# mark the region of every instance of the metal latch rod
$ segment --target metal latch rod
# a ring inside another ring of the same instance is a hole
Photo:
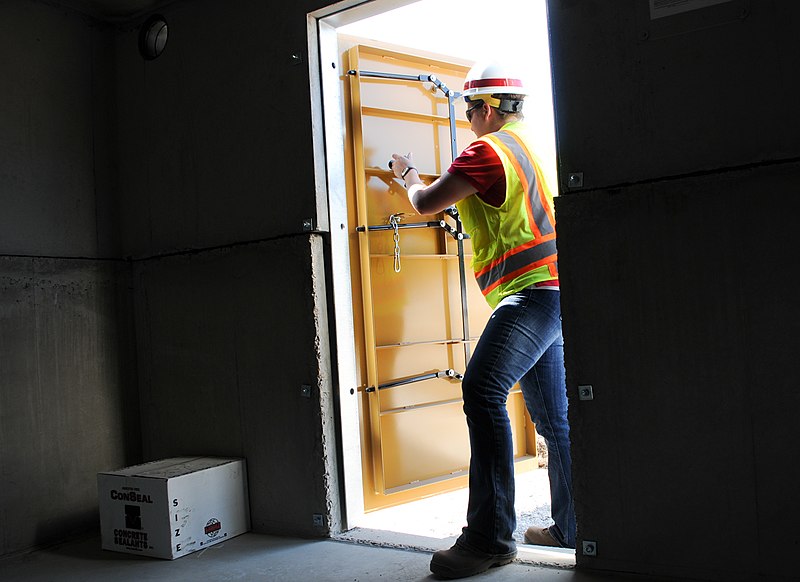
[[[455,94],[433,74],[427,74],[411,75],[371,71],[359,71],[352,69],[347,71],[349,75],[354,75],[358,74],[362,77],[377,78],[399,80],[425,82],[431,82],[447,96],[451,97]]]
[[[391,381],[391,382],[378,385],[378,390],[382,390],[425,380],[439,378],[448,378],[460,381],[464,376],[451,369],[447,369],[439,371]],[[367,387],[364,392],[375,392],[375,387]]]
[[[445,221],[441,220],[439,221],[434,221],[411,223],[398,223],[396,227],[400,229],[413,228],[442,228],[456,240],[461,240],[469,238],[468,234],[463,232],[459,232]],[[355,229],[359,232],[389,230],[394,230],[394,226],[390,224],[385,225],[381,225],[359,226]]]

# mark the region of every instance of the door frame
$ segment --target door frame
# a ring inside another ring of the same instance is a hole
[[[337,397],[335,402],[339,458],[339,479],[341,486],[338,497],[341,505],[342,531],[356,527],[364,514],[364,505],[361,437],[359,427],[359,397],[357,375],[347,215],[344,121],[342,113],[341,75],[345,73],[339,70],[337,28],[412,3],[416,0],[345,0],[307,14],[308,61],[313,127],[324,131],[313,131],[317,222],[313,229],[330,233],[329,281],[328,300],[333,309],[330,326],[336,348],[336,359],[332,367]],[[336,498],[335,491],[330,496]]]
[[[419,0],[344,0],[307,14],[308,64],[310,86],[317,215],[310,229],[329,233],[328,255],[325,259],[328,274],[326,286],[328,305],[333,311],[329,321],[329,331],[335,352],[335,361],[331,361],[337,442],[338,490],[329,492],[329,498],[338,502],[341,508],[341,529],[346,530],[355,527],[363,520],[365,504],[360,399],[357,357],[350,249],[350,232],[348,226],[348,203],[344,107],[342,78],[348,73],[339,69],[340,49],[337,29],[345,25],[412,4]],[[300,55],[291,55],[296,63]]]

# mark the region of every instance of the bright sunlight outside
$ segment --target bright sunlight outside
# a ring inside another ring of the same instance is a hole
[[[506,0],[503,4],[500,18],[495,7],[481,0],[421,0],[414,3],[337,29],[337,33],[349,35],[471,61],[486,59],[497,60],[518,71],[531,93],[526,99],[524,111],[527,124],[540,129],[541,142],[537,144],[540,157],[554,175],[555,169],[555,154],[550,59],[545,0]],[[409,28],[409,23],[417,24]],[[493,25],[487,26],[489,20]]]

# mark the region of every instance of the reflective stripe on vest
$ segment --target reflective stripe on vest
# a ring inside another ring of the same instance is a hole
[[[527,272],[550,263],[556,270],[557,258],[554,218],[551,209],[538,185],[542,178],[530,154],[520,138],[510,131],[502,130],[484,137],[492,140],[495,145],[502,150],[515,169],[524,191],[529,224],[535,238],[508,251],[475,273],[476,280],[484,295],[488,295],[494,288]],[[553,275],[557,278],[557,270]]]
[[[499,284],[530,270],[549,263],[555,263],[557,253],[556,239],[552,238],[543,242],[535,241],[514,249],[476,274],[476,280],[483,293],[486,294]]]
[[[516,135],[507,130],[502,130],[487,137],[495,138],[495,142],[503,149],[516,169],[527,196],[527,205],[532,229],[537,237],[554,234],[555,230],[553,222],[544,205],[542,198],[543,194],[538,187],[540,180],[530,155],[523,143]]]

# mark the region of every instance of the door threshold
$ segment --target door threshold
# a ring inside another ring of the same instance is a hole
[[[431,552],[450,548],[455,542],[464,523],[468,499],[468,487],[448,492],[367,513],[357,525],[349,530],[333,536],[337,540],[354,543],[425,552]],[[529,470],[515,474],[516,494],[517,528],[513,535],[517,541],[518,561],[543,566],[563,568],[575,567],[575,550],[522,544],[525,529],[530,525],[546,526],[550,515],[549,481],[546,469]]]
[[[456,542],[457,537],[438,538],[378,529],[358,527],[332,536],[334,540],[351,543],[420,552],[432,553],[438,550],[450,548]],[[575,568],[575,553],[574,549],[517,544],[517,561],[528,564],[566,569]]]
[[[517,544],[517,560],[521,562],[565,568],[574,568],[576,562],[574,549],[531,545],[525,544]]]

